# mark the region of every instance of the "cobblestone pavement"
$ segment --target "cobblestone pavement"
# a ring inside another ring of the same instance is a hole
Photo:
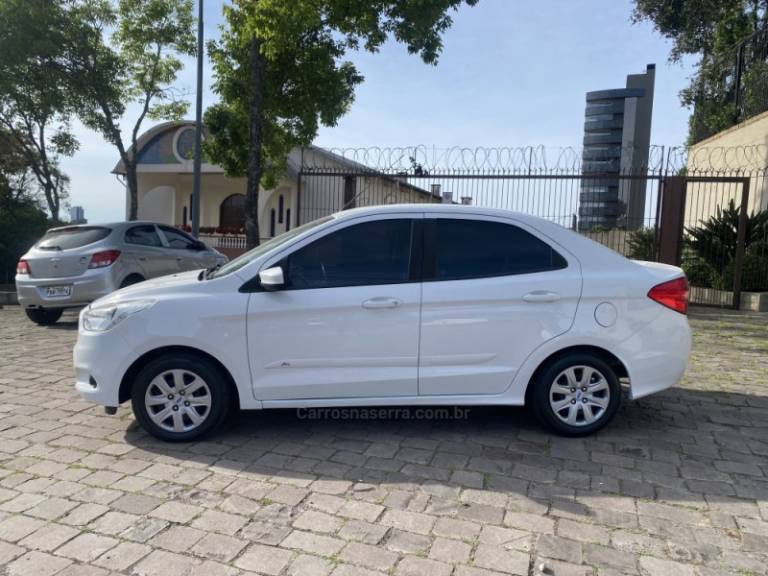
[[[400,418],[360,421],[306,420],[293,411],[243,413],[211,441],[182,445],[160,444],[139,431],[127,406],[111,417],[80,400],[73,389],[71,350],[77,333],[73,315],[51,328],[34,327],[17,308],[0,309],[0,575],[87,576],[134,574],[143,576],[294,575],[490,576],[499,574],[703,576],[718,574],[768,574],[768,316],[699,310],[692,317],[696,343],[689,370],[682,386],[634,403],[627,402],[609,430],[591,438],[570,440],[549,436],[521,409],[471,409],[467,419],[416,421]]]

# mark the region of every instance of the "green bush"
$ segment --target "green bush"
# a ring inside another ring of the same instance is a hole
[[[19,259],[45,232],[50,225],[47,216],[33,201],[20,199],[11,199],[6,197],[0,201],[0,284],[13,283],[17,264]]]
[[[635,260],[656,261],[658,250],[656,232],[656,228],[641,228],[630,233],[628,241],[628,257]]]
[[[745,253],[742,266],[742,273],[741,290],[746,291],[759,292],[764,291],[768,291],[768,243],[756,243],[749,247]],[[734,265],[731,261],[725,268],[722,274],[717,277],[714,284],[716,288],[723,290],[733,290],[734,280]]]
[[[705,262],[699,259],[695,259],[686,260],[682,263],[682,267],[691,286],[695,286],[708,288],[713,286],[714,280],[716,275],[710,266]]]
[[[722,290],[733,290],[734,261],[736,253],[740,209],[736,205],[734,200],[730,200],[727,206],[722,208],[718,207],[715,214],[705,221],[701,221],[698,227],[686,228],[687,235],[684,251],[684,261],[690,261],[689,281],[694,285],[705,286],[709,285]],[[756,213],[748,214],[745,229],[745,253],[742,271],[742,289],[748,291],[759,291],[768,290],[768,209]],[[709,281],[707,281],[707,268],[709,268]]]

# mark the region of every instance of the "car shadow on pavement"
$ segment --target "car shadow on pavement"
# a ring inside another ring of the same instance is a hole
[[[505,407],[429,407],[432,418],[419,417],[414,407],[362,417],[339,411],[268,410],[236,413],[225,428],[208,440],[186,444],[166,444],[149,437],[133,423],[126,432],[126,440],[139,449],[162,455],[164,463],[208,465],[210,470],[251,480],[257,485],[267,480],[306,487],[316,480],[344,480],[364,486],[411,489],[417,484],[438,499],[462,487],[493,492],[518,501],[523,511],[545,513],[547,505],[579,518],[601,514],[618,524],[634,521],[622,507],[614,508],[617,500],[638,498],[697,508],[716,506],[715,502],[733,503],[736,499],[768,499],[765,460],[768,450],[768,397],[737,393],[676,388],[639,401],[625,402],[615,419],[603,432],[584,438],[563,438],[546,433],[528,409]]]

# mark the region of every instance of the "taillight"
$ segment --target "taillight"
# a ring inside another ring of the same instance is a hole
[[[648,297],[657,302],[673,310],[682,314],[687,314],[689,285],[685,276],[674,280],[668,281],[653,287],[648,293]]]
[[[29,275],[30,271],[29,266],[27,261],[22,259],[18,261],[16,272],[19,275]]]
[[[108,250],[100,252],[94,253],[91,258],[88,268],[90,269],[101,268],[109,266],[117,260],[121,253],[119,250]]]

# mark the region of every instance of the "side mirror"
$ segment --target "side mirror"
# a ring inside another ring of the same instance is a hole
[[[283,270],[279,265],[259,272],[259,278],[262,288],[268,291],[274,291],[283,288],[285,284]]]
[[[204,251],[208,249],[207,245],[204,242],[197,240],[190,247],[191,250],[196,251]]]

